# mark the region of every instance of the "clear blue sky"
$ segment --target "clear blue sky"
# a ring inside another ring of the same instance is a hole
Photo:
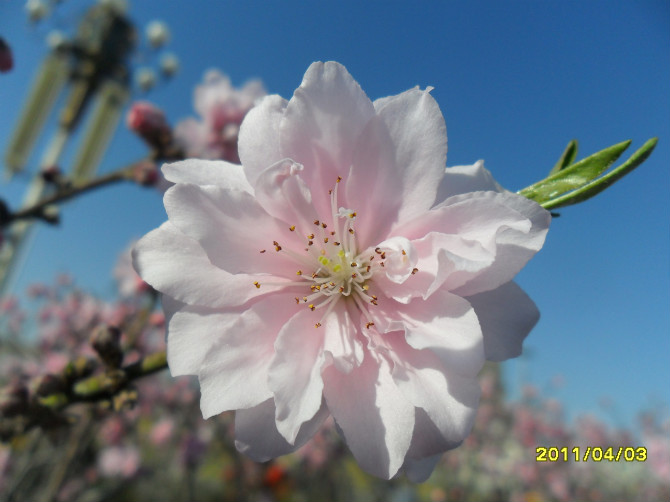
[[[140,27],[157,18],[168,22],[173,36],[168,48],[181,58],[182,70],[174,81],[152,92],[147,98],[162,106],[173,123],[192,114],[192,90],[209,67],[217,67],[230,75],[235,85],[259,76],[271,92],[290,97],[312,60],[336,60],[346,65],[372,99],[397,93],[416,85],[431,86],[446,119],[449,142],[448,165],[470,163],[482,158],[501,184],[515,191],[545,176],[571,138],[580,140],[580,157],[626,139],[634,140],[632,150],[654,135],[661,139],[648,163],[596,199],[565,210],[554,221],[544,249],[519,276],[519,282],[537,303],[543,317],[526,342],[524,358],[505,367],[510,393],[518,396],[518,382],[525,378],[543,388],[556,373],[565,376],[566,386],[553,394],[566,404],[571,416],[586,412],[600,413],[599,400],[610,397],[621,420],[629,425],[635,413],[656,401],[670,402],[670,275],[669,271],[670,139],[670,2],[627,2],[615,1],[421,2],[175,1],[144,0],[132,2],[130,14]],[[132,238],[141,236],[166,218],[159,195],[128,184],[78,199],[64,208],[61,228],[41,228],[15,289],[22,290],[30,283],[50,280],[60,271],[70,271],[82,286],[104,296],[113,293],[111,270],[118,254]],[[15,71],[0,75],[0,146],[3,150],[34,72],[45,51],[42,39],[53,25],[70,32],[87,2],[66,0],[51,20],[31,30],[22,11],[23,2],[0,1],[0,33],[14,49]],[[143,156],[142,143],[121,127],[101,167],[102,172]],[[16,208],[27,184],[25,178],[0,186],[0,196]],[[135,61],[155,64],[158,60],[146,49]]]

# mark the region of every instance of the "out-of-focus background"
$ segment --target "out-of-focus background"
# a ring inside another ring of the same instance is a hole
[[[516,191],[546,176],[571,138],[579,140],[579,158],[626,139],[634,140],[624,159],[650,137],[659,136],[659,144],[647,162],[612,188],[584,204],[559,210],[544,248],[519,275],[518,281],[540,308],[542,319],[527,339],[521,358],[501,365],[507,400],[519,403],[550,400],[564,425],[584,432],[583,420],[630,432],[632,445],[643,444],[640,413],[668,418],[670,370],[670,242],[668,238],[670,171],[670,5],[667,1],[461,2],[188,2],[147,0],[130,2],[128,13],[141,38],[131,61],[136,75],[142,67],[157,68],[162,55],[169,50],[179,58],[180,72],[146,94],[135,86],[131,100],[146,99],[163,109],[172,125],[195,113],[192,93],[209,68],[219,68],[239,87],[252,78],[261,79],[267,91],[289,98],[312,61],[333,59],[344,64],[372,99],[400,92],[414,86],[431,87],[446,119],[449,145],[448,165],[470,164],[481,158],[502,186]],[[126,183],[83,196],[63,207],[59,227],[41,225],[11,290],[21,299],[29,285],[51,283],[58,274],[69,273],[76,287],[112,304],[118,292],[111,271],[129,242],[159,225],[165,218],[159,192]],[[91,2],[72,0],[61,2],[39,23],[28,22],[23,2],[0,1],[0,35],[13,49],[14,69],[0,75],[0,148],[4,151],[21,111],[31,80],[48,51],[44,41],[54,29],[71,35]],[[101,174],[146,156],[146,146],[121,123],[101,164]],[[22,173],[0,187],[0,198],[17,208],[32,177]],[[143,32],[148,22],[162,19],[170,29],[170,40],[162,49],[150,49]],[[515,453],[534,469],[536,443]],[[28,164],[34,172],[46,141],[42,138]],[[555,446],[572,446],[565,437],[549,435]],[[73,148],[61,162],[65,168],[73,157]],[[618,473],[616,462],[608,472]]]

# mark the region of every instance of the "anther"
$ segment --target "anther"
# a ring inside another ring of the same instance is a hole
[[[373,299],[373,300],[370,301],[370,303],[374,305],[378,305],[378,302],[377,301]]]
[[[281,250],[282,248],[278,243],[277,241],[273,241],[273,243],[277,252]]]
[[[349,265],[352,267],[356,267],[358,266],[356,262],[353,262]]]
[[[382,258],[380,259],[385,259],[386,257],[386,256],[385,252],[382,252],[380,256]]]
[[[322,240],[324,240],[324,243],[328,243],[329,240],[328,237],[326,237]]]
[[[381,254],[381,249],[378,247],[376,247],[374,251],[376,252],[374,253]]]
[[[304,296],[303,299],[304,302],[306,303],[308,301],[306,296]]]
[[[315,309],[315,308],[314,304],[309,304],[309,306],[308,306],[311,311],[314,311]]]
[[[264,253],[267,251],[264,249],[259,251],[261,252],[259,253]]]
[[[353,228],[349,228],[348,230],[350,234],[354,234],[355,233]]]
[[[320,221],[318,220],[314,220],[314,225],[318,226],[320,225]]]
[[[355,274],[354,272],[351,276],[352,278],[356,278],[357,276],[356,272]]]
[[[366,324],[366,328],[368,329],[372,326],[374,326],[374,322],[369,322],[367,323]]]
[[[299,298],[297,297],[295,297],[296,304],[299,304],[300,302]]]
[[[402,255],[406,255],[406,251],[404,249],[402,250],[401,251]]]
[[[295,231],[295,227],[296,229],[295,225],[293,225],[289,227],[289,229],[291,232]]]
[[[341,176],[338,176],[336,181],[337,183],[341,182],[342,178]]]
[[[310,240],[314,239],[315,235],[314,234],[310,234],[306,237]]]
[[[257,282],[254,282],[255,287],[258,289],[260,288],[260,283],[256,281]]]
[[[296,275],[300,276],[302,275],[302,271],[300,270],[299,269],[296,273]]]
[[[335,241],[332,243],[336,246],[340,246],[340,242]]]
[[[321,327],[321,323],[317,322],[315,325],[315,328],[317,328]]]
[[[327,224],[322,222],[321,225],[323,229],[327,228]]]
[[[413,270],[411,272],[412,275],[414,275],[420,270],[417,268],[413,268]]]
[[[309,246],[312,246],[313,245],[313,241],[311,240],[309,240],[308,243]]]

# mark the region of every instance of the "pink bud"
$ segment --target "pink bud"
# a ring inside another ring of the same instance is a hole
[[[152,147],[159,149],[165,148],[171,141],[172,134],[171,129],[162,110],[149,102],[139,101],[132,105],[126,117],[126,123],[128,128],[139,136]]]

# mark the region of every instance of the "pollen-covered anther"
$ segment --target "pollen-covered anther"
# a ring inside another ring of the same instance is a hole
[[[342,181],[342,177],[340,176],[338,176],[336,182],[339,183]]]
[[[259,285],[261,284],[257,281],[253,283],[256,288],[259,289],[261,285]]]
[[[326,229],[327,228],[327,224],[322,222],[321,221],[321,225],[323,229]]]
[[[307,235],[308,240],[311,240],[315,238],[315,236],[312,232],[312,234]]]
[[[349,216],[352,220],[353,219],[357,216],[357,213],[355,212],[353,212],[349,214]]]
[[[315,308],[314,304],[309,304],[308,306],[311,311],[314,311],[316,307]]]
[[[336,246],[340,246],[342,244],[339,242],[335,241],[332,243]]]
[[[277,241],[273,241],[273,245],[275,246],[275,250],[278,252],[279,250],[280,252],[282,248]]]
[[[328,237],[326,237],[323,239],[324,243],[328,243],[329,240]]]
[[[309,246],[312,246],[313,245],[313,241],[311,240],[309,240],[308,243]]]
[[[321,323],[317,322],[315,325],[315,328],[317,328],[321,327]]]
[[[404,249],[402,250],[401,251],[402,255],[406,255],[406,251]]]
[[[305,303],[308,301],[307,297],[305,296],[302,298]]]
[[[301,270],[297,270],[299,271],[296,271],[296,275],[300,276],[302,275],[302,271]]]
[[[412,269],[411,274],[414,275],[419,271],[419,269],[415,267],[415,268]]]
[[[314,225],[318,226],[320,225],[320,221],[318,220],[314,220]]]
[[[297,297],[295,297],[296,304],[299,304],[300,303],[300,299]]]
[[[352,267],[356,267],[358,266],[356,262],[353,262],[349,265]]]
[[[289,230],[292,232],[294,232],[296,227],[294,226],[296,225],[293,225],[289,227]]]
[[[352,273],[351,277],[354,278],[358,277],[357,276],[357,274],[356,273]]]
[[[382,258],[380,259],[385,259],[386,257],[386,256],[385,252],[382,252],[380,256]]]
[[[378,304],[377,300],[372,299],[370,302],[372,304],[376,306],[378,305]]]
[[[367,322],[366,324],[366,328],[368,329],[372,326],[374,326],[374,322]]]

